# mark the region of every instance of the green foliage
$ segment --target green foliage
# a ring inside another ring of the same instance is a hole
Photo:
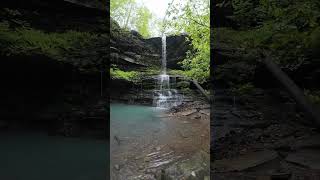
[[[139,75],[140,75],[138,72],[134,71],[123,71],[119,69],[115,68],[110,68],[110,77],[113,79],[121,79],[133,82],[135,82],[139,79]]]
[[[68,51],[76,47],[83,47],[90,43],[97,38],[95,35],[89,33],[73,31],[69,31],[61,33],[46,33],[42,31],[29,28],[24,28],[10,29],[8,23],[0,23],[0,40],[1,44],[0,47],[2,48],[1,53],[8,55],[21,54],[36,53],[43,54],[54,57],[63,56],[65,51]]]
[[[147,77],[155,75],[159,75],[161,71],[158,67],[148,67],[147,69],[141,70],[138,72],[142,75],[139,76],[143,77]]]
[[[309,40],[310,38],[310,49],[312,53],[315,57],[320,57],[320,51],[319,53],[320,45],[320,27],[318,27],[313,31],[311,32],[310,36]]]
[[[233,26],[228,28],[214,28],[212,37],[213,45],[217,45],[230,51],[226,52],[224,62],[219,65],[215,71],[216,77],[232,86],[236,84],[243,84],[251,81],[256,72],[256,65],[260,58],[257,53],[261,49],[265,49],[269,51],[275,61],[283,68],[289,71],[294,72],[305,65],[314,63],[320,56],[319,50],[320,46],[320,1],[314,0],[257,0],[231,0],[232,4],[228,7],[234,10],[231,20]],[[219,61],[218,58],[213,61]],[[219,37],[219,39],[214,38]]]
[[[180,81],[182,82],[178,82],[176,86],[178,87],[176,88],[185,89],[186,89],[190,87],[190,82],[186,81]]]
[[[254,85],[251,83],[245,83],[247,84],[242,84],[237,86],[232,89],[232,92],[236,94],[241,96],[246,95],[250,95],[255,89]]]
[[[267,21],[273,21],[274,26],[275,24],[280,28],[286,28],[286,26],[295,26],[301,30],[310,27],[314,27],[317,23],[317,18],[319,15],[319,1],[313,0],[308,0],[304,1],[298,0],[281,0],[283,1],[275,0],[258,0],[260,1],[252,0],[232,0],[232,7],[234,11],[232,18],[233,21],[237,23],[241,27],[247,27],[261,25]]]
[[[149,22],[152,17],[152,15],[150,11],[145,7],[140,7],[137,12],[136,27],[138,32],[144,37],[150,37]]]
[[[3,12],[1,12],[2,15],[7,16],[13,17],[17,16],[21,16],[21,14],[18,10],[14,9],[5,8],[4,7]]]
[[[123,28],[127,30],[132,29],[136,30],[144,37],[150,37],[150,24],[151,20],[153,17],[151,12],[144,6],[140,6],[134,1],[136,0],[111,0],[110,3],[110,14],[113,19]]]
[[[114,16],[115,14],[113,13],[117,13],[117,10],[121,8],[127,4],[128,4],[130,3],[135,1],[131,0],[111,0],[110,3],[110,12],[114,14],[111,14]]]
[[[147,68],[137,69],[129,71],[127,70],[121,69],[114,64],[111,64],[110,73],[111,80],[112,79],[119,79],[128,81],[132,82],[136,84],[142,82],[145,78],[149,78],[153,76],[157,76],[162,71],[158,68],[149,67]]]
[[[243,26],[250,26],[253,22],[257,22],[257,18],[254,7],[254,0],[232,0],[232,6],[234,10],[234,14],[232,17],[237,23],[242,25]]]
[[[188,0],[183,4],[171,4],[168,13],[168,17],[169,19],[166,26],[167,26],[174,30],[174,33],[185,32],[190,36],[187,40],[191,43],[193,47],[192,51],[187,52],[187,57],[182,63],[183,68],[186,70],[185,74],[189,77],[195,79],[201,83],[207,82],[210,72],[210,9],[210,5],[209,0],[204,0],[196,1]]]
[[[307,97],[308,97],[311,102],[315,104],[320,105],[320,93],[319,89],[318,91],[305,90],[304,92]]]
[[[240,27],[240,31],[229,30],[223,29],[218,32],[223,34],[219,37],[224,37],[228,39],[228,42],[232,42],[237,47],[241,46],[247,50],[260,48],[269,49],[276,58],[280,64],[285,65],[290,63],[292,67],[304,63],[308,51],[319,45],[320,38],[317,38],[319,32],[314,30],[319,28],[320,6],[320,1],[308,0],[304,1],[298,0],[285,0],[281,1],[275,0],[261,0],[257,1],[251,0],[232,0],[232,4],[235,12],[232,18]]]
[[[120,38],[118,39],[127,38],[129,35],[130,37],[130,32],[126,30],[121,28],[117,22],[111,19],[110,24],[110,36],[114,38]]]
[[[186,76],[185,72],[186,74],[186,72],[182,70],[173,70],[169,69],[168,72],[169,75],[175,75]]]
[[[228,43],[229,46],[237,48],[241,48],[248,53],[253,50],[260,49],[267,49],[272,52],[273,56],[275,57],[279,64],[285,66],[290,63],[291,66],[294,67],[299,65],[303,63],[306,59],[307,53],[310,49],[316,51],[320,38],[316,38],[318,33],[314,33],[315,38],[311,37],[310,32],[300,32],[296,29],[291,29],[277,30],[275,26],[273,26],[271,22],[267,23],[267,21],[264,25],[256,28],[252,28],[245,30],[235,30],[228,28],[223,28],[215,29],[213,37],[218,33],[220,37],[224,37],[223,42]]]

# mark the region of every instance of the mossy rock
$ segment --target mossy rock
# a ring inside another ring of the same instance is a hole
[[[181,81],[177,83],[176,87],[180,89],[185,89],[190,87],[190,82],[186,81]]]
[[[310,48],[313,56],[318,57],[320,57],[320,51],[319,53],[320,45],[320,28],[315,29],[311,34],[310,37]]]
[[[251,94],[253,93],[255,89],[254,85],[250,83],[245,83],[247,84],[242,84],[237,86],[237,87],[232,89],[233,93],[237,94],[238,95],[246,95]]]
[[[311,91],[309,90],[305,90],[304,94],[305,92],[305,94],[313,104],[320,105],[320,90],[315,90]]]

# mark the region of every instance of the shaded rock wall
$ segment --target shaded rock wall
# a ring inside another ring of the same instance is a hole
[[[213,12],[212,19],[213,17],[212,23],[213,27],[217,28],[218,27],[235,27],[235,24],[229,17],[233,15],[233,10],[231,0],[217,0],[219,1],[215,1],[211,4],[212,14]]]
[[[181,66],[177,63],[182,61],[186,56],[186,52],[190,49],[191,49],[191,46],[186,40],[187,35],[179,35],[175,36],[168,36],[166,41],[167,45],[166,47],[167,49],[167,67],[173,69],[181,69]],[[151,45],[160,55],[162,52],[162,38],[160,37],[156,37],[154,38],[146,39],[145,42]]]
[[[133,31],[127,31],[121,28],[117,23],[117,22],[112,19],[111,20],[110,45],[111,59],[111,64],[116,65],[122,69],[134,69],[144,67],[160,67],[160,54],[156,50],[156,49],[149,44],[145,42],[141,35],[137,32]]]
[[[94,43],[89,43],[79,47],[76,45],[69,49],[65,49],[63,54],[56,56],[51,56],[39,51],[30,51],[27,53],[6,54],[0,51],[2,61],[0,63],[1,71],[2,87],[0,91],[1,99],[0,121],[8,125],[7,128],[34,128],[47,129],[51,135],[61,134],[67,136],[76,136],[92,134],[105,138],[107,135],[107,113],[106,109],[107,103],[106,71],[108,54],[108,32],[107,11],[100,8],[94,8],[84,5],[62,0],[58,1],[40,1],[34,0],[26,2],[17,0],[9,1],[5,0],[0,2],[2,14],[6,8],[19,13],[14,15],[1,16],[0,22],[8,22],[11,28],[25,28],[24,23],[33,29],[42,31],[48,34],[56,32],[63,33],[70,30],[81,32],[90,33],[98,37]]]
[[[303,2],[297,1],[283,1],[267,2],[271,6],[267,8],[264,3],[257,1],[246,1],[218,0],[211,4],[213,13],[212,20],[213,25],[212,32],[213,56],[211,56],[217,68],[216,73],[220,80],[226,82],[239,83],[235,69],[244,69],[239,66],[251,66],[247,76],[242,79],[242,83],[253,82],[258,85],[267,84],[262,87],[275,87],[273,82],[269,83],[272,78],[269,73],[265,72],[259,60],[260,57],[258,51],[264,49],[271,52],[274,59],[289,76],[303,88],[318,88],[319,72],[319,55],[315,49],[319,49],[319,22],[317,19],[317,13],[319,10],[319,6],[311,6],[302,11],[312,10],[308,17],[298,13],[298,9],[303,8],[309,4],[313,4],[313,1],[307,1]],[[287,13],[275,15],[278,10],[286,12]],[[234,73],[233,80],[227,75]],[[279,25],[283,28],[278,29],[274,27]],[[268,24],[272,24],[272,28],[267,28]],[[235,67],[237,63],[238,67]]]
[[[111,34],[110,40],[111,44],[110,51],[110,59],[111,65],[125,71],[140,71],[140,73],[144,75],[139,82],[133,82],[122,79],[112,79],[110,84],[112,84],[110,91],[111,102],[120,102],[141,104],[145,104],[149,105],[152,104],[153,96],[153,90],[158,87],[154,87],[156,81],[151,77],[160,73],[162,53],[162,41],[161,37],[157,37],[148,39],[144,39],[137,31],[127,31],[121,28],[116,22],[111,19]],[[191,48],[186,41],[186,35],[179,35],[177,36],[171,36],[167,37],[167,67],[171,69],[182,69],[178,63],[184,59],[187,51]],[[145,72],[150,72],[150,74]]]

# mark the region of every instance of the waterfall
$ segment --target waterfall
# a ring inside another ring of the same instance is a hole
[[[167,64],[166,59],[166,37],[164,34],[162,37],[162,74],[165,75],[166,75],[166,68]]]
[[[167,36],[163,35],[162,40],[162,56],[161,60],[162,64],[161,70],[161,74],[157,76],[156,80],[158,89],[154,90],[153,103],[155,107],[160,108],[170,108],[181,104],[182,100],[182,96],[178,92],[176,89],[171,89],[171,85],[170,78],[171,78],[167,73],[167,64],[166,41],[166,37]],[[176,81],[172,82],[176,84]]]

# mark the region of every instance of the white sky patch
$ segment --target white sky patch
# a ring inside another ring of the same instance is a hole
[[[169,3],[173,0],[136,0],[136,1],[138,4],[146,6],[153,14],[159,18],[163,19],[165,15],[166,11],[168,7],[168,3]]]
[[[140,6],[144,6],[148,8],[151,12],[153,15],[153,20],[162,21],[163,21],[166,15],[166,12],[170,3],[174,2],[174,4],[178,3],[184,3],[184,0],[136,0],[136,3]],[[154,22],[151,21],[149,25],[150,27],[150,32],[152,37],[159,36],[161,35],[160,29],[153,24]],[[168,20],[168,17],[166,17],[166,20]]]
[[[167,17],[166,14],[169,7],[169,3],[172,3],[173,1],[173,5],[178,5],[178,7],[182,7],[180,6],[186,3],[186,1],[184,0],[135,0],[135,1],[138,5],[139,6],[144,6],[148,8],[151,12],[153,15],[153,17],[149,25],[150,27],[150,32],[152,37],[156,37],[161,36],[160,27],[159,27],[154,24],[156,20],[157,21],[163,21],[165,17],[167,21],[171,17]],[[166,32],[174,31],[170,28],[170,27],[167,27]]]

